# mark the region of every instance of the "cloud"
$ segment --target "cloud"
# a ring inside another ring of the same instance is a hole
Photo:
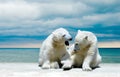
[[[80,2],[82,2],[86,4],[91,6],[95,6],[96,8],[113,8],[115,6],[119,6],[120,2],[119,0],[98,0],[100,1],[96,0],[88,0],[90,1],[86,0],[80,0]],[[110,7],[108,7],[108,6],[109,6]],[[113,7],[111,7],[111,6],[112,6]]]
[[[45,36],[45,37],[50,34],[53,30],[60,27],[64,27],[70,30],[70,31],[73,35],[74,36],[77,30],[80,29],[93,31],[99,34],[98,36],[101,37],[108,37],[103,34],[109,30],[107,30],[109,26],[110,27],[108,36],[114,37],[115,36],[111,36],[111,35],[113,31],[113,35],[120,32],[119,31],[118,29],[116,33],[111,26],[119,26],[120,22],[120,1],[118,0],[75,0],[0,0],[0,35],[4,37],[4,36],[22,36],[27,38],[28,35],[29,36]],[[101,27],[107,27],[104,31],[102,31],[103,28]],[[33,40],[37,38],[29,37],[28,38],[34,38],[31,40]],[[18,37],[13,40],[16,40],[20,38]],[[98,31],[98,26],[100,26]],[[99,33],[102,32],[104,33],[102,34]],[[11,37],[12,40],[13,37]]]
[[[98,33],[100,34],[96,34],[96,36],[101,37],[119,37],[119,35],[115,34],[104,34]]]
[[[86,22],[85,21],[87,22],[84,24],[89,25],[102,24],[104,26],[113,26],[117,25],[117,27],[120,23],[120,12],[116,13],[111,13],[101,14],[97,14],[89,16],[84,16],[82,20],[82,22]]]
[[[119,39],[120,37],[118,34],[113,34],[115,33],[111,34],[113,33],[110,34],[104,33],[100,33],[96,34],[97,37],[99,42],[102,41],[120,41]]]
[[[112,5],[110,6],[108,7],[112,8],[113,6],[113,5],[118,4],[118,0],[109,0],[111,1],[106,0],[102,0],[98,1],[92,0],[86,1],[88,0],[76,0],[64,1],[48,0],[42,1],[44,0],[5,0],[1,0],[0,7],[0,26],[29,26],[33,25],[48,26],[68,25],[81,26],[85,25],[83,26],[85,27],[89,25],[93,25],[100,22],[107,22],[111,21],[110,18],[116,18],[117,16],[118,20],[117,20],[119,23],[119,14],[120,12],[118,11],[114,13],[109,12],[107,13],[101,13],[95,12],[98,10],[103,11],[97,8],[97,6],[101,7],[106,8],[105,6]],[[70,22],[72,20],[75,22]],[[104,5],[101,4],[104,3]],[[97,4],[99,5],[94,5]],[[112,22],[115,23],[117,22]],[[116,8],[118,8],[117,6]]]
[[[19,20],[34,19],[39,16],[39,12],[38,7],[34,4],[29,4],[25,2],[6,2],[4,3],[0,3],[0,20],[4,22],[5,21],[14,21],[14,22],[18,20],[19,22]]]
[[[56,2],[49,3],[45,2],[47,3],[32,3],[25,1],[16,1],[12,2],[8,2],[0,3],[0,16],[1,20],[5,19],[6,20],[10,20],[10,22],[13,18],[14,22],[17,18],[17,20],[22,19],[20,20],[28,19],[26,20],[30,19],[28,20],[32,19],[36,19],[39,18],[39,19],[43,18],[41,19],[46,19],[58,17],[62,16],[65,17],[71,17],[80,16],[91,13],[93,12],[93,8],[84,4],[80,2],[76,3],[54,3]]]
[[[32,0],[31,1],[27,0],[4,0],[6,1],[2,0],[0,2],[0,25],[1,29],[0,34],[3,35],[37,35],[41,35],[39,34],[43,32],[47,34],[48,34],[54,29],[59,27],[59,26],[63,27],[61,26],[83,26],[80,23],[80,17],[87,14],[91,14],[93,12],[93,8],[82,3],[78,2],[79,3],[65,2],[50,2],[50,4],[48,0],[41,2],[43,3],[39,2],[34,2],[36,1],[31,2]],[[49,32],[44,32],[47,31],[48,31],[49,29]]]

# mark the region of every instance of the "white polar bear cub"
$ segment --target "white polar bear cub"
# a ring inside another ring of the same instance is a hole
[[[59,68],[61,67],[61,61],[66,59],[70,56],[69,55],[66,49],[66,45],[69,45],[69,41],[73,39],[72,38],[68,31],[67,30],[63,28],[58,28],[60,29],[56,29],[56,30],[51,33],[53,34],[50,34],[47,38],[42,44],[41,49],[39,55],[39,67],[40,65],[43,69],[56,68],[54,69]]]
[[[66,62],[63,67],[65,69],[67,69],[73,67],[83,67],[81,68],[85,71],[91,71],[92,69],[92,68],[96,67],[100,64],[101,60],[101,57],[98,50],[97,43],[97,39],[95,35],[91,32],[86,31],[82,31],[78,30],[78,32],[75,38],[75,43],[70,47],[69,52],[71,56],[71,58],[70,62]]]

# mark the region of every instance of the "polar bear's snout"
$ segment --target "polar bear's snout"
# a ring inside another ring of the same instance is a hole
[[[72,41],[72,38],[68,39],[71,41]]]
[[[69,41],[73,40],[72,39],[71,35],[69,34],[64,36],[65,40],[65,45],[69,46]]]
[[[74,51],[76,51],[80,50],[79,44],[77,43],[75,43],[74,47]]]
[[[65,41],[71,41],[72,40],[72,36],[70,34],[66,34],[65,36],[64,34]]]

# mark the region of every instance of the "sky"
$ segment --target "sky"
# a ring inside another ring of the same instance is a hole
[[[73,37],[74,38],[77,32],[77,30],[85,30],[93,32],[97,37],[99,42],[103,42],[120,41],[120,0],[0,0],[0,45],[14,45],[30,43],[37,44],[41,43],[51,32],[58,28],[62,27],[68,30]]]

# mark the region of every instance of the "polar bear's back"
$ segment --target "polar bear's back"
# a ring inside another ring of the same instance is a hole
[[[41,46],[41,50],[45,48],[43,47],[45,47],[49,46],[50,48],[50,45],[52,41],[51,42],[52,38],[52,34],[48,36],[43,42]]]
[[[46,54],[43,53],[49,53],[47,51],[49,46],[49,48],[52,46],[50,42],[51,42],[52,38],[52,35],[49,35],[43,42],[40,49],[39,57],[43,59],[44,57],[45,59]]]

